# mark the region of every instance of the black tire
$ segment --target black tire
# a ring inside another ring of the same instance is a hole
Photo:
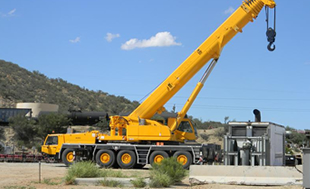
[[[125,169],[129,169],[133,168],[136,164],[136,155],[133,151],[127,150],[123,150],[119,152],[118,151],[117,158],[117,162],[120,167],[120,168]]]
[[[189,167],[192,163],[192,155],[187,151],[178,151],[174,153],[173,157],[176,157],[178,162],[181,163],[184,169],[188,169]]]
[[[101,150],[96,153],[96,157],[95,159],[97,164],[101,167],[105,168],[109,168],[113,167],[113,166],[115,163],[115,155],[113,151],[109,150]]]
[[[160,163],[164,158],[168,158],[170,156],[164,151],[153,151],[150,156],[150,157],[149,161],[151,165],[154,163]]]
[[[73,151],[75,150],[71,149],[65,149],[62,154],[62,159],[63,163],[67,166],[69,166],[73,164],[75,160],[75,158],[73,154]]]

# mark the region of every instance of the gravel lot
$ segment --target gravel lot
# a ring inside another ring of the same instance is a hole
[[[66,175],[67,169],[63,164],[54,164],[42,163],[42,177],[41,179],[42,183],[39,183],[39,163],[0,163],[0,188],[15,189],[19,189],[50,188],[85,188],[89,189],[96,188],[102,188],[102,186],[88,186],[66,185],[64,184],[63,179]],[[171,187],[173,188],[177,188],[210,189],[218,189],[222,188],[233,189],[294,189],[302,189],[302,186],[289,186],[267,187],[247,186],[225,185],[212,184],[195,186],[191,187],[188,182],[188,178],[183,180],[183,184],[176,186]],[[148,175],[148,169],[134,170],[120,170],[125,174],[133,175],[134,174],[138,174],[142,176]]]

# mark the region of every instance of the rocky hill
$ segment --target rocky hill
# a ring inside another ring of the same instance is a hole
[[[60,78],[52,79],[36,71],[31,72],[13,63],[0,60],[0,108],[14,108],[16,103],[21,102],[34,102],[58,104],[59,106],[60,112],[66,112],[69,110],[94,111],[103,111],[113,115],[132,111],[140,104],[136,101],[132,102],[124,97],[111,95],[105,92],[99,91],[93,91],[82,88],[77,85],[71,84]],[[203,122],[203,121],[190,116],[198,129],[204,129],[199,131],[199,142],[204,143],[208,142],[220,144],[222,143],[219,138],[215,128],[225,126],[218,122],[211,122],[213,121]],[[14,131],[12,127],[0,127],[0,143],[1,141],[10,146],[14,145],[18,147],[18,140],[14,138],[16,132]],[[207,131],[211,128],[215,129],[211,131]],[[83,131],[87,128],[83,127]]]
[[[2,108],[15,107],[15,104],[19,102],[34,102],[58,104],[61,112],[64,112],[69,110],[96,111],[104,111],[110,114],[118,114],[122,112],[129,112],[138,106],[139,103],[135,101],[133,102],[123,97],[119,96],[109,95],[108,93],[100,91],[93,91],[79,87],[81,86],[71,84],[60,78],[52,79],[36,71],[31,72],[25,69],[20,67],[16,64],[2,60],[0,60],[0,107]]]

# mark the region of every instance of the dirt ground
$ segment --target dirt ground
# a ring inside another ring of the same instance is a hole
[[[62,164],[55,164],[41,163],[41,173],[42,177],[41,179],[41,183],[39,183],[39,163],[0,163],[0,188],[11,189],[36,189],[50,188],[54,189],[59,188],[63,188],[70,189],[68,188],[80,189],[85,188],[89,189],[93,189],[102,188],[102,186],[91,186],[69,185],[64,185],[64,178],[68,169]],[[180,188],[207,189],[219,189],[223,188],[232,189],[302,189],[302,186],[279,186],[275,187],[251,186],[226,185],[214,184],[200,185],[191,187],[188,181],[188,178],[185,178],[181,184],[176,186],[172,186],[171,188]],[[117,169],[122,172],[126,175],[132,175],[136,174],[145,176],[149,174],[148,167],[140,170],[125,170]]]

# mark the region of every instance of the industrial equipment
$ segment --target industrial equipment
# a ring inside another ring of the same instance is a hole
[[[309,180],[310,176],[310,148],[305,148],[301,149],[303,150],[303,160],[304,158],[303,163],[303,187],[306,189],[310,189],[310,178]]]
[[[224,138],[224,165],[236,165],[267,166],[265,165],[274,166],[281,166],[285,165],[286,158],[285,157],[285,127],[271,122],[261,122],[260,114],[258,110],[254,109],[255,117],[256,122],[229,122],[229,130],[227,134]]]
[[[22,116],[26,116],[24,115],[29,114],[31,113],[31,109],[25,109],[9,108],[0,108],[0,125],[7,125],[9,124],[9,120],[11,117]]]
[[[48,135],[42,148],[42,152],[51,155],[55,155],[63,160],[68,165],[78,158],[96,160],[96,163],[103,167],[112,167],[116,164],[122,168],[130,168],[147,164],[156,163],[167,157],[174,156],[187,168],[199,160],[201,155],[202,145],[193,143],[196,138],[195,129],[190,120],[184,117],[202,88],[207,78],[210,74],[220,56],[222,49],[237,33],[242,32],[243,27],[254,20],[265,5],[267,10],[276,8],[274,0],[245,0],[239,8],[216,30],[164,81],[151,93],[147,99],[128,116],[122,116],[118,115],[110,117],[110,134],[104,134],[97,131],[92,131],[87,133],[73,134],[56,134]],[[165,121],[151,120],[152,116],[156,113],[160,114],[165,111],[164,105],[206,64],[210,59],[213,59],[201,79],[197,84],[181,111],[174,117],[170,117]],[[269,43],[268,48],[270,51],[274,50],[275,28],[269,27],[267,21],[267,35]]]

